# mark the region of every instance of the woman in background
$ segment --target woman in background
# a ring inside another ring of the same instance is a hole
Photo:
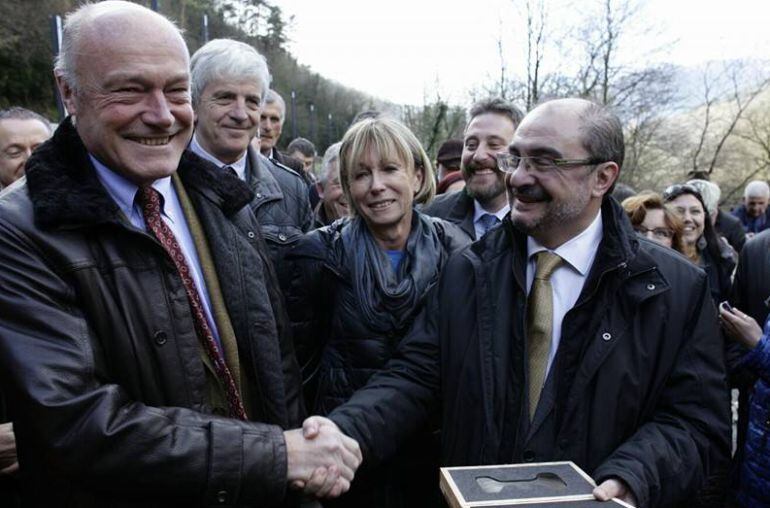
[[[690,260],[704,269],[707,273],[713,300],[717,304],[728,299],[732,286],[731,278],[735,265],[732,249],[718,238],[715,232],[706,207],[700,193],[694,186],[686,184],[678,184],[668,187],[663,194],[663,198],[672,208],[682,220],[684,225],[683,235],[685,254]]]
[[[664,203],[662,198],[658,193],[646,192],[625,199],[622,204],[636,232],[642,236],[684,254],[685,252],[683,237],[684,224],[678,216]]]

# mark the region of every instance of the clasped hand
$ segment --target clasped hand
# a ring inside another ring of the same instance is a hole
[[[293,488],[302,490],[306,494],[322,497],[338,497],[349,489],[355,473],[362,460],[360,448],[356,441],[344,435],[333,421],[326,418],[315,416],[305,420],[302,429],[296,429],[284,432],[287,450],[287,478]]]

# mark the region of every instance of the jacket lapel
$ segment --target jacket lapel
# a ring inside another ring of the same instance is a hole
[[[112,222],[120,222],[121,215],[118,207],[100,183],[85,148],[68,116],[62,123],[51,138],[38,148],[27,161],[26,177],[28,190],[33,204],[36,225],[44,229],[69,228]]]
[[[495,463],[501,460],[501,442],[511,442],[516,437],[507,433],[512,430],[506,426],[506,415],[510,414],[508,404],[513,404],[513,414],[518,414],[520,398],[516,396],[515,387],[523,381],[522,370],[515,360],[521,357],[521,343],[516,329],[520,327],[519,310],[516,305],[521,301],[514,296],[518,289],[511,269],[513,254],[511,228],[502,227],[485,236],[481,242],[475,243],[467,253],[473,261],[477,290],[476,307],[480,365],[480,376],[483,389],[484,411],[484,444],[480,463]]]
[[[253,195],[247,185],[238,178],[217,168],[214,164],[201,158],[191,151],[185,150],[182,156],[178,170],[179,175],[187,191],[195,190],[224,212],[225,216],[232,216],[249,203]]]
[[[473,199],[463,190],[455,194],[456,198],[451,201],[453,201],[447,212],[447,220],[456,224],[472,239],[476,240],[475,230],[473,222],[474,209],[473,204]]]

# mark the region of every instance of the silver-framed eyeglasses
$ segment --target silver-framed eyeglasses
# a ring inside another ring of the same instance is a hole
[[[565,159],[553,158],[545,156],[523,156],[502,152],[495,155],[500,170],[506,173],[513,173],[523,161],[528,168],[537,172],[546,173],[558,169],[581,166],[602,164],[607,161],[595,159]]]

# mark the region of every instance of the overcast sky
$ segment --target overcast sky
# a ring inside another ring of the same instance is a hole
[[[498,40],[503,40],[505,60],[510,73],[524,72],[523,20],[522,16],[524,0],[390,0],[373,2],[368,0],[276,0],[287,15],[294,15],[290,49],[299,61],[325,77],[381,98],[398,103],[422,104],[425,97],[432,100],[437,94],[457,104],[468,102],[468,91],[499,76],[500,60],[497,48]],[[623,57],[630,61],[643,63],[648,57],[685,65],[695,65],[711,60],[738,58],[770,58],[770,0],[649,0],[643,3],[626,41]],[[596,0],[546,0],[548,25],[555,34],[587,13]],[[551,49],[545,60],[554,64],[565,50]],[[667,49],[650,56],[650,50],[665,44]]]

